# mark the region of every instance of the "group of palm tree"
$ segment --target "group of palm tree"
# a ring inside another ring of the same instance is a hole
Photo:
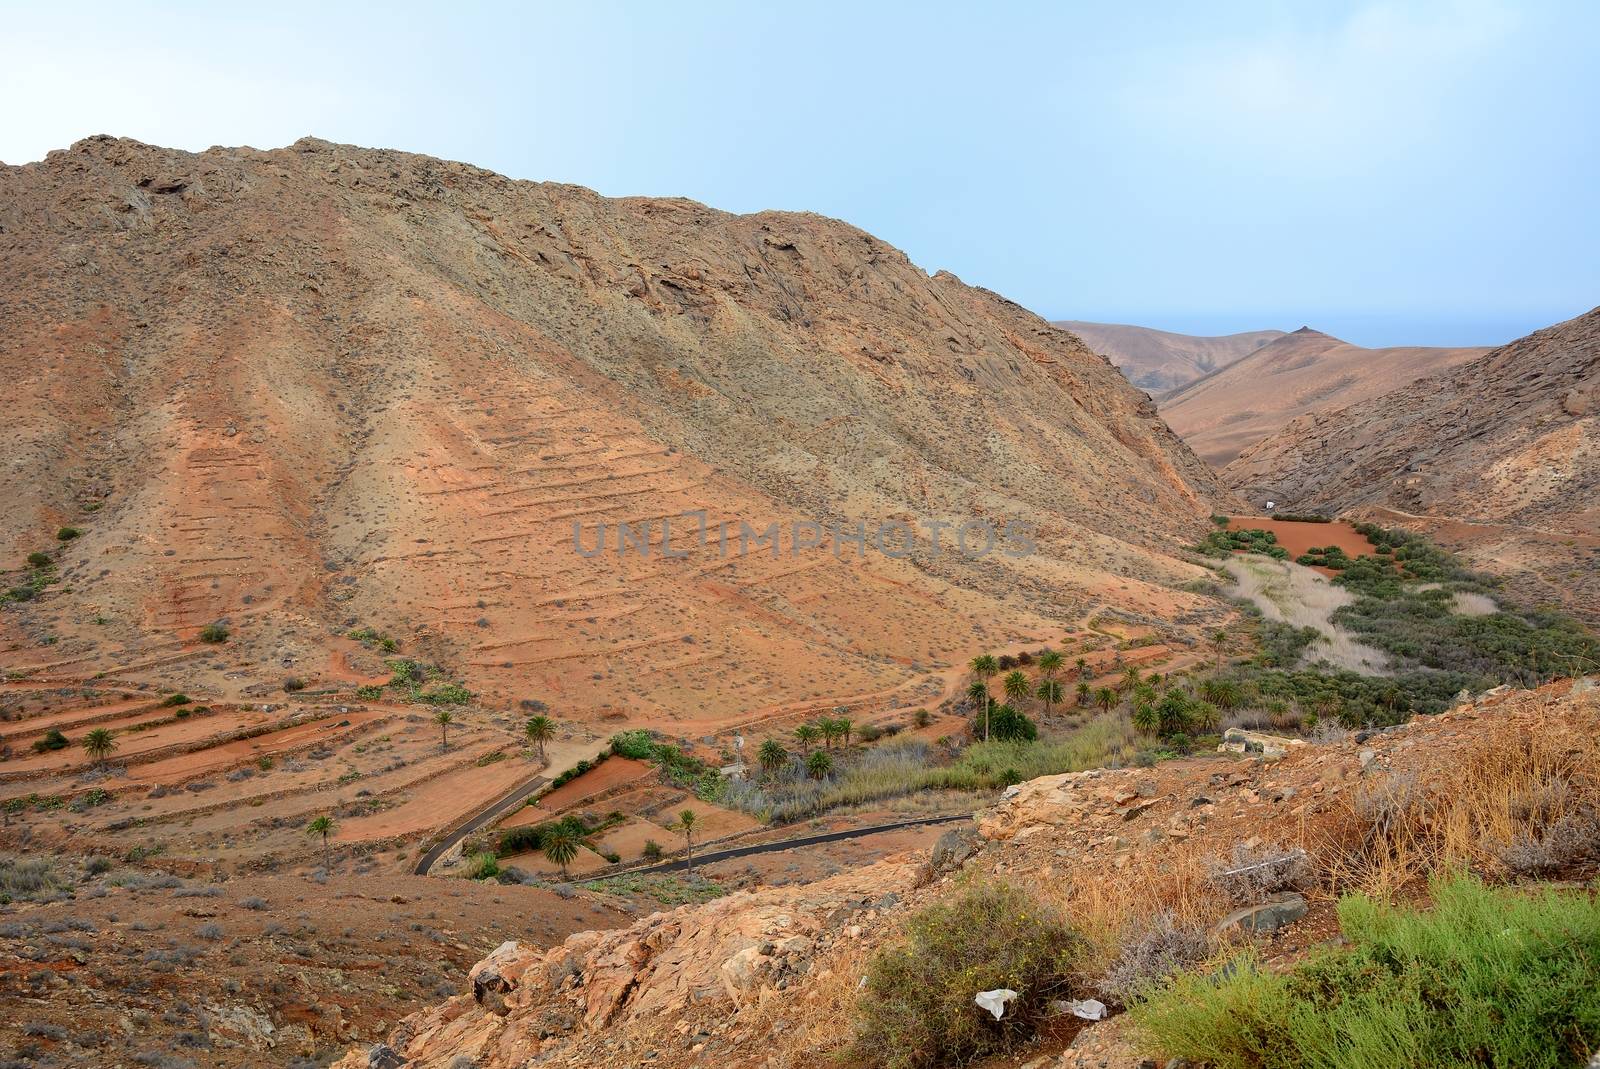
[[[835,741],[841,741],[843,746],[848,747],[854,728],[853,722],[847,717],[840,716],[832,718],[823,717],[801,724],[793,730],[794,737],[801,746],[803,755],[809,755],[812,747],[820,740],[825,748],[831,750]]]
[[[787,766],[793,757],[776,738],[767,738],[757,751],[758,762],[764,774],[770,777]],[[802,763],[809,777],[819,780],[825,778],[834,769],[834,761],[830,754],[822,749],[804,753]],[[807,724],[795,729],[795,736],[804,744],[815,739],[815,726]],[[850,722],[846,719],[842,737],[848,740]]]
[[[1043,705],[1046,716],[1064,699],[1064,685],[1057,677],[1064,664],[1064,657],[1058,650],[1046,649],[1033,660],[1038,668],[1038,679],[1032,680],[1021,669],[1012,669],[1002,677],[1001,687],[1005,702],[1018,706],[1031,698],[1037,698]],[[968,689],[968,697],[984,709],[984,740],[989,738],[991,713],[998,704],[990,689],[990,680],[1001,672],[1000,660],[991,654],[982,654],[972,659],[968,666],[974,678]],[[1086,659],[1078,658],[1075,666],[1080,704],[1088,688],[1087,677],[1088,666]]]

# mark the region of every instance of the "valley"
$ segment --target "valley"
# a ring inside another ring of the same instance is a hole
[[[1363,350],[1308,328],[1199,338],[1102,323],[1055,324],[840,221],[803,212],[726,213],[686,199],[608,196],[415,154],[303,139],[281,148],[184,151],[99,135],[0,174],[0,366],[10,381],[0,495],[0,1061],[8,1065],[476,1069],[531,1065],[940,1066],[1124,1069],[1186,1046],[1164,1014],[1207,1012],[1177,1001],[1248,959],[1284,976],[1333,944],[1363,894],[1400,910],[1542,880],[1587,887],[1599,858],[1592,764],[1597,693],[1590,431],[1595,312],[1496,350]],[[973,995],[1009,992],[1016,1012],[980,1017]],[[1439,883],[1466,865],[1483,886]]]

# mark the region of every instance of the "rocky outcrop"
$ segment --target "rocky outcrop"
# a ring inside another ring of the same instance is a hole
[[[595,1045],[703,1018],[709,1040],[728,1019],[795,985],[814,980],[819,961],[861,939],[865,925],[876,928],[917,880],[918,865],[903,861],[881,863],[803,887],[740,892],[707,903],[650,915],[624,930],[580,933],[551,948],[540,948],[507,941],[470,971],[467,991],[434,1009],[406,1018],[388,1039],[386,1048],[420,1069],[468,1056],[479,1069],[521,1066],[536,1056],[543,1063],[593,1065]],[[338,1064],[339,1069],[368,1069],[369,1051],[353,1052]]]

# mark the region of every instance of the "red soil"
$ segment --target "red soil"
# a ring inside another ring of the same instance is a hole
[[[1371,542],[1351,525],[1342,521],[1323,523],[1279,520],[1263,517],[1231,517],[1227,530],[1259,529],[1269,531],[1275,535],[1279,545],[1289,552],[1291,559],[1300,556],[1312,548],[1336,545],[1351,556],[1375,554],[1375,548]]]

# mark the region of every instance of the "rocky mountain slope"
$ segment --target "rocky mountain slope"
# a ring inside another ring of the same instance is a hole
[[[215,148],[197,155],[101,136],[0,175],[0,370],[7,382],[0,549],[6,569],[56,544],[58,527],[82,530],[60,550],[58,582],[0,612],[0,665],[37,671],[196,679],[226,695],[277,672],[336,682],[360,677],[327,642],[330,631],[365,624],[399,636],[403,652],[443,661],[489,698],[541,697],[576,715],[658,720],[896,690],[923,668],[1111,606],[1137,614],[1180,614],[1188,598],[1169,589],[1196,573],[1168,552],[1194,535],[1226,491],[1105,359],[1002,297],[917,268],[901,252],[846,224],[807,214],[728,215],[686,200],[607,199],[579,187],[516,181],[464,164],[306,139],[277,151]],[[921,525],[914,557],[795,547],[790,525],[926,520],[1032,523],[1037,554],[962,556],[948,527],[936,557]],[[715,534],[718,524],[783,527],[781,553],[724,551]],[[651,553],[617,553],[618,522],[651,527]],[[677,524],[663,554],[662,519],[702,512],[712,536],[701,544],[695,520]],[[201,628],[222,620],[231,632],[225,645],[198,644]]]
[[[996,879],[1028,887],[1043,901],[1056,905],[1093,941],[1112,944],[1165,908],[1224,942],[1258,940],[1266,963],[1291,959],[1339,932],[1331,905],[1339,890],[1389,879],[1420,879],[1430,861],[1444,866],[1471,853],[1475,868],[1504,875],[1525,861],[1494,836],[1520,833],[1527,816],[1498,811],[1488,781],[1558,783],[1593,798],[1584,763],[1593,757],[1600,704],[1593,681],[1564,681],[1535,692],[1494,692],[1437,716],[1327,744],[1297,744],[1276,763],[1214,754],[1142,769],[1094,770],[1038,779],[1012,789],[965,833],[953,833],[928,856],[903,856],[799,888],[767,888],[647,917],[623,929],[578,934],[548,947],[511,938],[473,969],[466,991],[400,1022],[385,1044],[347,1054],[336,1069],[405,1065],[433,1069],[465,1057],[481,1069],[508,1069],[529,1064],[775,1067],[823,1065],[848,1042],[867,960],[900,937],[915,910]],[[983,1063],[1057,1069],[1131,1069],[1149,1055],[1115,1017],[1092,1026],[1069,1016],[1021,1057]],[[1436,804],[1444,822],[1451,803],[1464,807],[1453,816],[1475,828],[1493,812],[1504,819],[1441,848],[1419,837],[1402,858],[1381,854],[1382,835],[1361,822],[1412,820]],[[1240,895],[1263,894],[1216,877],[1241,856],[1300,857],[1305,868],[1298,891],[1237,907]],[[1072,998],[1095,994],[1093,980],[1079,978]]]
[[[1446,544],[1463,549],[1477,566],[1510,575],[1534,601],[1561,601],[1592,620],[1600,600],[1595,563],[1600,557],[1600,446],[1596,442],[1596,421],[1600,408],[1600,308],[1501,347],[1469,363],[1363,402],[1305,415],[1244,452],[1224,470],[1224,478],[1251,498],[1272,497],[1291,508],[1327,511],[1365,510],[1385,521],[1424,527]]]
[[[1273,433],[1298,416],[1356,403],[1462,364],[1484,353],[1484,349],[1409,347],[1365,349],[1305,326],[1260,348],[1249,355],[1177,389],[1162,399],[1161,413],[1192,448],[1219,469],[1257,441]]]
[[[1106,356],[1137,386],[1155,395],[1177,389],[1207,374],[1229,365],[1284,335],[1282,330],[1261,330],[1222,336],[1193,336],[1138,326],[1077,321],[1056,321],[1055,325],[1074,333],[1092,350]]]

